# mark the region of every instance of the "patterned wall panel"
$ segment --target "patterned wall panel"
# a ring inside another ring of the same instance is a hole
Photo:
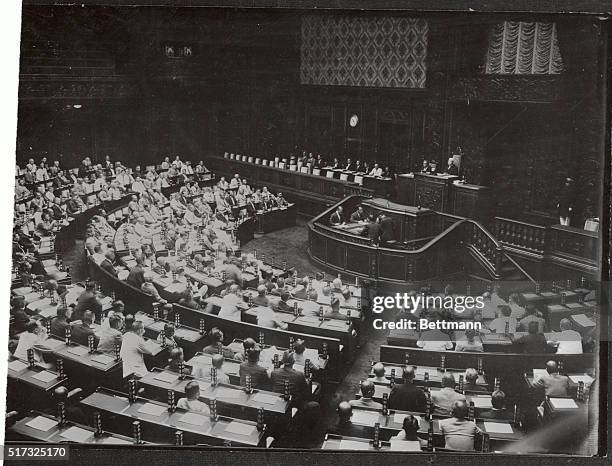
[[[428,29],[427,20],[412,18],[350,18],[312,15],[303,17],[302,24],[301,63],[301,84],[407,88],[424,88],[426,81],[426,64]]]

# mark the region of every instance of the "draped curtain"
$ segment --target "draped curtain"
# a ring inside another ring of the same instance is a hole
[[[486,61],[486,74],[559,74],[563,68],[563,62],[559,49],[556,23],[506,21],[495,26],[491,32]]]

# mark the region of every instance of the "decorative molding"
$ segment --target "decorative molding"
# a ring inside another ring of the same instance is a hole
[[[518,102],[523,101],[552,102],[560,100],[560,78],[556,76],[481,76],[477,77],[458,77],[450,82],[448,98],[452,101],[507,101]]]

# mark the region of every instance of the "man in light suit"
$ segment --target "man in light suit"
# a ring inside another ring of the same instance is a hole
[[[453,450],[464,451],[474,451],[474,439],[476,435],[482,433],[475,423],[466,419],[468,412],[468,407],[465,401],[460,400],[453,402],[452,407],[451,418],[447,419],[443,419],[439,421],[439,427],[441,432],[445,438],[445,448]]]
[[[569,394],[569,377],[559,374],[557,364],[555,361],[547,361],[546,368],[547,374],[535,379],[532,386],[537,389],[541,388],[544,389],[544,395],[552,397],[567,397]]]
[[[456,401],[461,401],[465,402],[466,399],[464,395],[455,391],[455,377],[451,374],[445,374],[441,381],[442,389],[438,391],[432,391],[431,395],[434,406],[434,415],[447,416],[451,415],[451,411],[453,406]]]

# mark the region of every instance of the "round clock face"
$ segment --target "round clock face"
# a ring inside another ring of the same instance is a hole
[[[359,119],[357,115],[356,116],[355,114],[350,117],[349,123],[351,127],[356,127],[358,123]]]

